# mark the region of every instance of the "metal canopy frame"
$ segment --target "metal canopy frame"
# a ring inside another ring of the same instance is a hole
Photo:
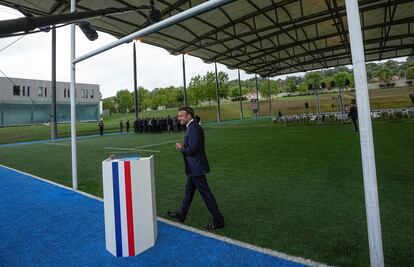
[[[352,64],[345,0],[240,0],[231,2],[218,8],[196,16],[140,38],[142,42],[164,48],[174,55],[183,53],[201,58],[208,63],[221,63],[232,69],[241,69],[249,73],[255,73],[265,77]],[[414,54],[414,2],[410,0],[358,0],[365,53],[366,62],[410,55]],[[133,13],[112,15],[89,20],[97,30],[108,33],[119,39],[149,26],[146,13],[139,10]],[[0,0],[0,4],[14,8],[17,5],[37,16],[69,13],[70,9],[70,1],[54,0],[31,1]],[[130,8],[149,4],[147,0],[112,0],[108,1],[77,1],[76,10],[85,11],[107,8]],[[195,0],[156,0],[156,7],[161,10],[163,20],[207,1]]]

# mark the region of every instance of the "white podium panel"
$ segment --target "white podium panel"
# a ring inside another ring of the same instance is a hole
[[[102,162],[104,202],[105,230],[106,249],[117,257],[134,256],[153,246],[157,237],[156,210],[154,176],[154,160],[152,156],[148,158],[128,158],[112,160],[108,159]]]

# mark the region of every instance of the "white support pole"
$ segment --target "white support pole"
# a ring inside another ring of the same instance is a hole
[[[256,115],[256,119],[257,121],[260,117],[260,114],[259,109],[260,111],[259,95],[258,80],[257,74],[255,74],[255,81],[256,91],[256,95],[257,103],[256,101],[257,107],[257,111],[255,115]]]
[[[72,185],[73,189],[77,190],[78,186],[77,169],[77,156],[76,133],[76,111],[75,107],[76,103],[75,100],[76,96],[75,79],[76,64],[72,61],[75,59],[75,25],[73,22],[71,25],[71,59],[70,63],[71,77],[70,93],[71,113],[71,141],[72,163]],[[76,12],[76,0],[71,0],[71,12]]]
[[[320,124],[320,105],[319,90],[319,85],[317,85],[315,89],[316,97],[317,114],[317,123]]]
[[[186,83],[186,77],[185,60],[185,53],[183,53],[182,56],[182,60],[183,76],[183,81],[184,97],[184,106],[188,106],[187,88]]]
[[[339,87],[340,99],[340,106],[341,118],[341,122],[344,123],[344,118],[345,120],[344,115],[345,115],[344,112],[343,96],[342,90],[342,86]]]
[[[220,105],[220,101],[219,88],[218,77],[217,66],[217,62],[215,62],[215,72],[216,88],[216,94],[217,110],[217,122],[220,123],[221,118]]]
[[[239,89],[240,111],[240,119],[243,120],[243,112],[242,95],[242,90],[241,81],[240,74],[240,70],[238,67],[238,77]]]
[[[271,118],[272,120],[272,101],[271,92],[270,77],[268,77],[268,91],[269,107],[269,115]]]
[[[208,11],[217,8],[226,4],[232,2],[232,0],[210,0],[175,15],[138,31],[115,41],[95,50],[77,58],[72,61],[75,63],[77,63],[91,57],[113,48],[122,44],[127,43],[135,39],[161,30],[165,28]]]
[[[358,4],[357,0],[346,0],[347,17],[351,46],[352,57],[355,82],[355,87],[357,104],[359,121],[360,140],[364,185],[366,212],[371,266],[380,267],[384,267],[384,262],[382,241],[380,219],[376,170],[374,149],[369,100],[364,50],[362,36]]]

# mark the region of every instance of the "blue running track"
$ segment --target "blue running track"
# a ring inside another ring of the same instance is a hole
[[[304,266],[304,265],[244,248],[172,226],[158,221],[158,238],[155,246],[135,257],[119,258],[114,257],[105,249],[103,207],[103,202],[75,192],[34,178],[0,166],[0,266],[164,266],[284,266]]]

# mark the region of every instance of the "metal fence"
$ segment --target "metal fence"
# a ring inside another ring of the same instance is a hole
[[[414,108],[401,108],[397,109],[387,109],[371,110],[371,117],[373,120],[380,119],[387,119],[410,118],[414,118]],[[271,120],[275,123],[294,123],[307,122],[309,119],[309,122],[318,122],[318,115],[315,113],[303,113],[301,114],[288,115],[280,116],[273,116]],[[339,112],[323,112],[319,114],[319,121],[321,122],[338,121],[342,121],[342,114]],[[347,118],[347,113],[344,113],[344,120],[348,119]]]
[[[35,103],[29,104],[21,104],[0,102],[0,126],[25,125],[44,123],[49,123],[52,117],[51,104],[39,104]],[[95,121],[99,120],[99,104],[76,104],[76,117],[77,121]],[[70,104],[57,104],[57,122],[66,122],[70,121]]]

